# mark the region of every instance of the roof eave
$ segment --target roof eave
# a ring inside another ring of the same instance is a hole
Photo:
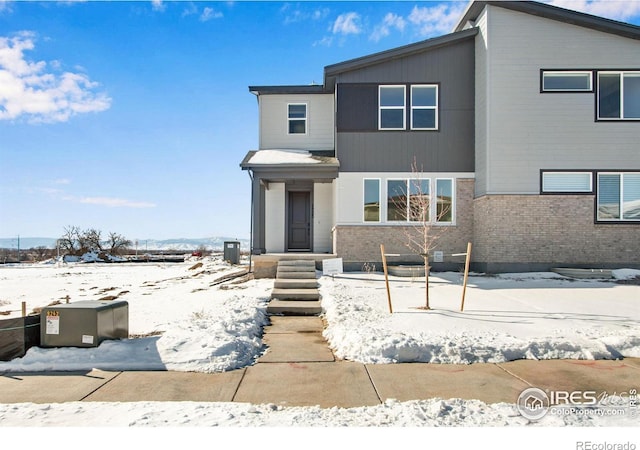
[[[328,84],[326,80],[332,78],[341,73],[356,70],[400,58],[409,56],[450,44],[473,37],[479,32],[476,28],[472,28],[419,42],[354,59],[331,65],[325,67],[325,85]]]
[[[628,38],[640,40],[640,27],[630,24],[563,8],[543,3],[528,1],[473,1],[468,7],[454,30],[459,31],[463,29],[469,21],[474,22],[487,5],[496,6],[511,10],[562,22]]]

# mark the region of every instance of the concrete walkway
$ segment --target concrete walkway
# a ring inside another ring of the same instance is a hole
[[[5,373],[0,375],[0,403],[16,403],[20,402],[51,403],[78,401],[91,402],[176,401],[269,403],[287,406],[355,407],[376,405],[388,399],[403,401],[438,397],[447,398],[477,399],[489,403],[504,402],[515,403],[521,391],[529,387],[553,390],[586,390],[609,394],[627,392],[640,384],[640,359],[632,358],[616,361],[594,361],[560,360],[538,361],[523,360],[497,364],[449,365],[413,363],[385,365],[372,365],[336,360],[322,335],[323,323],[320,317],[289,317],[271,316],[272,324],[265,328],[264,340],[269,349],[255,365],[230,372],[211,374],[179,372],[108,372],[104,371],[52,373]]]

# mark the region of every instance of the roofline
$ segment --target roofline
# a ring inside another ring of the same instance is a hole
[[[452,44],[462,40],[474,37],[478,32],[477,28],[474,28],[452,33],[396,48],[353,59],[324,67],[325,79],[333,77],[341,73],[359,69],[395,59],[412,55],[443,46]]]
[[[640,40],[640,27],[631,24],[571,10],[547,4],[531,1],[474,1],[468,7],[453,31],[458,32],[463,29],[469,21],[475,22],[487,5],[495,6],[566,23],[628,38]]]
[[[329,93],[323,85],[311,84],[313,85],[293,85],[271,86],[249,86],[249,91],[256,95],[281,94],[310,94]]]

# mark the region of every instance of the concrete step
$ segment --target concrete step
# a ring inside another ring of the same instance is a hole
[[[311,260],[282,260],[278,262],[278,267],[304,267],[311,268],[315,270],[316,265],[315,261]]]
[[[274,281],[274,288],[285,289],[313,289],[318,287],[318,283],[316,279],[295,279],[279,278]]]
[[[276,279],[316,279],[316,274],[315,270],[313,271],[291,271],[278,269],[276,275]]]
[[[320,295],[318,289],[291,289],[273,288],[271,295],[271,299],[288,300],[300,301],[311,300],[320,300]]]
[[[315,267],[313,266],[283,266],[279,265],[277,269],[278,271],[287,272],[314,272],[315,274]]]
[[[283,300],[273,299],[267,304],[267,313],[275,315],[302,316],[310,316],[319,315],[322,311],[322,309],[320,301]]]

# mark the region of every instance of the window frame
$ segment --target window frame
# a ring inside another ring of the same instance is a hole
[[[308,134],[308,123],[309,109],[308,102],[287,102],[287,135],[296,136],[303,136]],[[305,118],[293,118],[289,115],[291,114],[290,109],[291,106],[305,106]],[[291,121],[304,121],[304,133],[299,133],[291,132]]]
[[[428,219],[427,223],[431,226],[456,226],[456,178],[448,177],[431,177],[397,177],[384,178],[385,191],[384,192],[385,205],[384,216],[384,223],[392,225],[415,225],[423,222],[420,220],[412,220],[411,208],[410,203],[411,182],[416,182],[427,181],[429,189],[429,204]],[[389,182],[399,182],[403,182],[408,198],[406,202],[405,218],[401,220],[393,220],[389,218],[389,205],[390,197]],[[450,181],[452,193],[451,200],[451,211],[450,209],[451,220],[447,221],[438,219],[438,201],[437,190],[439,181]]]
[[[640,176],[640,170],[622,170],[618,171],[614,170],[606,170],[604,171],[598,171],[596,175],[596,191],[594,203],[594,218],[596,224],[613,224],[636,225],[640,225],[640,219],[624,219],[624,175],[635,175]],[[619,198],[618,202],[619,210],[619,218],[606,219],[600,218],[599,212],[600,198],[600,175],[619,175]]]
[[[378,223],[382,223],[382,183],[380,178],[363,178],[363,194],[362,198],[363,202],[362,207],[362,220],[364,224]],[[367,204],[366,199],[366,181],[376,181],[378,185],[378,220],[367,220],[365,210]]]
[[[378,85],[378,131],[402,131],[406,130],[407,89],[407,85],[395,84],[388,85]],[[383,88],[402,88],[403,92],[403,106],[385,106],[381,105],[382,95],[381,95]],[[383,110],[402,110],[402,127],[398,128],[391,128],[382,126],[382,114]]]
[[[439,84],[433,83],[431,84],[414,84],[410,85],[410,100],[409,104],[410,122],[410,129],[417,131],[435,131],[439,130],[439,107],[440,99],[439,97],[440,93]],[[414,88],[435,88],[435,106],[414,106],[413,97]],[[435,122],[434,127],[415,127],[413,121],[413,114],[414,110],[434,110],[435,118]]]
[[[640,114],[638,117],[630,118],[624,117],[624,78],[626,74],[633,74],[640,77],[640,69],[628,69],[624,70],[609,69],[605,70],[596,70],[595,105],[595,115],[596,122],[640,122]],[[620,109],[619,117],[601,117],[600,112],[600,75],[619,75]]]
[[[540,172],[540,195],[592,195],[594,192],[594,170],[575,170],[553,169],[542,169]],[[589,174],[590,178],[589,186],[589,190],[545,190],[544,181],[545,174]]]
[[[431,200],[432,206],[432,216],[433,218],[431,222],[435,225],[447,225],[451,226],[455,225],[456,215],[456,178],[434,178],[434,191],[435,201]],[[438,186],[438,181],[451,181],[451,208],[450,212],[451,216],[451,221],[445,221],[439,220],[438,211],[438,194],[437,190]]]
[[[594,93],[594,70],[586,69],[540,69],[540,93]],[[580,74],[589,76],[589,89],[546,89],[544,83],[546,74],[572,74],[576,75]]]

